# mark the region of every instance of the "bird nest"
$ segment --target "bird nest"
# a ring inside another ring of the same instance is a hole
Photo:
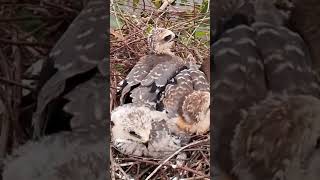
[[[140,157],[124,155],[112,148],[111,155],[111,173],[112,179],[204,179],[209,178],[210,170],[210,148],[209,135],[202,135],[200,136],[194,136],[191,143],[175,152],[171,156],[161,159]],[[186,153],[187,157],[186,159],[178,159],[177,157],[180,152]]]
[[[171,30],[178,35],[178,39],[173,50],[174,53],[184,59],[190,59],[190,57],[200,65],[204,59],[209,58],[209,40],[210,34],[208,5],[205,0],[204,3],[199,5],[189,5],[181,10],[172,6],[167,7],[165,11],[159,11],[157,6],[146,5],[146,2],[142,2],[135,5],[134,12],[126,11],[130,4],[122,4],[119,2],[112,3],[110,7],[111,13],[110,46],[110,112],[119,105],[119,100],[116,95],[117,86],[126,76],[141,57],[147,54],[149,50],[147,46],[147,35],[154,26],[166,28]],[[209,134],[193,136],[191,143],[180,149],[171,156],[161,159],[149,158],[124,155],[112,147],[111,150],[111,174],[113,179],[204,179],[209,178],[210,162],[209,164],[210,154]],[[176,156],[181,152],[186,152],[187,158],[179,163]]]

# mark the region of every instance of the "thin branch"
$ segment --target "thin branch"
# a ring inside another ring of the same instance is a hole
[[[161,6],[158,10],[158,11],[162,11],[168,7],[166,6],[168,6],[174,2],[176,0],[163,0],[163,4]]]
[[[158,166],[162,164],[160,163],[144,159],[128,158],[124,158],[121,160],[129,160],[138,161],[144,163],[155,165],[159,165]],[[201,172],[197,171],[190,168],[181,166],[182,167],[176,167],[176,169],[178,169],[188,171],[201,176],[206,176]],[[168,163],[166,163],[162,165],[165,166],[172,167],[172,165]]]
[[[26,89],[33,91],[34,91],[34,88],[30,87],[26,85],[24,85],[18,82],[6,79],[2,77],[0,77],[0,82],[6,83],[7,84],[12,85]]]
[[[52,44],[46,43],[33,42],[19,41],[15,41],[7,39],[0,38],[0,42],[7,44],[13,45],[28,46],[36,46],[40,47],[51,48],[52,46]]]
[[[10,22],[23,21],[27,21],[31,20],[31,21],[36,19],[39,20],[47,20],[45,21],[52,20],[58,20],[65,19],[65,16],[52,17],[36,16],[30,16],[28,17],[21,17],[5,18],[0,18],[0,23],[2,23],[6,22],[6,23]]]
[[[129,180],[130,178],[128,176],[119,164],[114,161],[112,154],[112,150],[110,148],[110,158],[112,171],[113,171],[114,173],[117,168],[123,175],[126,180]]]
[[[80,13],[76,10],[68,7],[67,7],[54,3],[49,2],[47,1],[43,1],[44,5],[45,5],[58,9],[62,9],[63,11],[70,12],[76,14]]]
[[[176,155],[178,154],[183,150],[191,146],[192,146],[203,143],[208,141],[207,139],[205,140],[197,141],[189,144],[179,149],[166,159],[148,176],[145,180],[150,180],[148,179],[152,178],[153,175],[165,164]]]

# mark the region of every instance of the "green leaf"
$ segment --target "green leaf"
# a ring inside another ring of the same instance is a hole
[[[133,6],[135,10],[138,6],[139,4],[139,2],[140,0],[133,0]]]
[[[123,22],[118,18],[112,14],[110,16],[110,28],[113,29],[121,29],[122,25],[123,27]]]
[[[152,0],[153,4],[157,7],[155,8],[160,8],[162,4],[162,1],[160,0]]]
[[[185,4],[189,1],[187,0],[181,0],[182,5],[183,4]]]
[[[122,64],[115,64],[115,68],[118,72],[123,73],[125,69],[125,66]]]
[[[203,0],[200,10],[201,13],[206,13],[208,9],[208,4],[209,6],[208,0]]]
[[[147,35],[151,33],[151,31],[153,28],[153,26],[149,24],[147,25],[149,26],[147,26],[145,34]]]
[[[206,41],[209,41],[210,35],[210,27],[207,25],[201,24],[196,30],[194,35],[195,37],[195,38]]]
[[[201,38],[205,36],[207,36],[208,33],[203,31],[196,31],[195,34],[196,39],[197,38]]]

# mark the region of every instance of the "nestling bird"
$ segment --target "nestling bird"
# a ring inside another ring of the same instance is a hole
[[[73,128],[64,117],[59,117],[61,109],[65,104],[63,96],[71,91],[84,80],[91,84],[88,88],[88,93],[92,93],[98,89],[94,86],[103,86],[107,80],[107,70],[108,58],[106,52],[107,44],[104,42],[108,42],[107,29],[100,28],[107,26],[109,15],[105,13],[108,9],[104,0],[89,0],[82,10],[55,45],[50,52],[49,57],[42,69],[40,76],[44,84],[40,84],[41,89],[38,96],[37,103],[37,108],[33,116],[34,137],[38,138],[48,132],[48,128],[61,125],[57,129],[69,130]],[[94,113],[94,109],[87,108],[87,103],[80,103],[83,105],[76,110],[87,115]],[[105,118],[99,118],[91,117],[86,119],[85,124],[90,121],[90,123],[100,121],[105,121]],[[92,106],[92,108],[100,106],[102,108],[106,106],[107,101],[96,101],[97,106]],[[96,96],[105,96],[99,99],[106,99],[104,90],[100,91]],[[100,76],[101,82],[91,81],[95,76]],[[83,125],[83,122],[76,122],[71,122],[77,126]],[[74,97],[69,96],[68,99],[75,99],[82,101]],[[82,93],[73,92],[77,96]],[[90,96],[81,96],[85,98]],[[82,107],[84,111],[80,110]]]
[[[125,97],[130,91],[130,96],[134,104],[148,104],[152,106],[157,110],[164,110],[168,112],[170,118],[175,121],[180,129],[190,133],[195,133],[200,134],[209,131],[210,121],[209,115],[210,113],[209,83],[204,73],[200,71],[198,66],[192,62],[184,61],[179,57],[174,55],[174,54],[171,50],[173,43],[173,39],[175,35],[172,31],[162,28],[157,28],[152,30],[152,31],[148,38],[148,44],[150,48],[151,54],[143,57],[139,61],[125,78],[120,100],[124,105],[125,101]],[[197,101],[194,101],[196,97]]]
[[[150,49],[150,54],[142,57],[126,77],[122,84],[121,95],[120,100],[120,104],[124,104],[130,102],[143,104],[148,103],[151,105],[155,106],[155,103],[161,91],[163,91],[168,81],[172,78],[180,71],[184,68],[186,68],[186,65],[183,60],[179,57],[174,55],[171,49],[174,43],[175,34],[171,31],[167,29],[161,28],[154,28],[148,38],[148,45]],[[127,97],[129,93],[131,97]]]
[[[235,164],[239,161],[233,161],[231,152],[235,147],[231,147],[231,143],[235,135],[235,129],[242,120],[241,115],[241,109],[246,109],[266,98],[268,93],[279,94],[287,94],[288,96],[303,95],[312,95],[316,97],[319,92],[319,88],[311,68],[311,58],[306,45],[300,36],[285,26],[291,13],[286,10],[292,7],[288,2],[288,8],[278,8],[279,1],[256,0],[258,1],[252,1],[253,12],[252,17],[246,14],[240,15],[250,20],[246,21],[232,21],[232,16],[225,26],[230,28],[223,31],[214,43],[211,49],[215,49],[214,58],[214,69],[213,73],[214,81],[213,89],[214,93],[214,135],[213,143],[215,164],[223,171],[230,175]],[[252,173],[258,173],[260,178],[264,176],[265,171],[256,171],[254,169]],[[260,120],[255,121],[251,121],[252,126],[259,126]],[[275,129],[277,128],[281,129],[281,125],[280,121],[277,125],[273,124]],[[243,141],[250,141],[247,135]],[[250,129],[242,129],[243,133]],[[272,113],[271,108],[267,112]],[[264,148],[276,148],[267,146]],[[263,128],[256,130],[263,131]],[[266,171],[273,170],[266,168]],[[266,136],[262,138],[269,138]]]
[[[158,157],[167,155],[180,147],[181,143],[179,142],[178,137],[174,137],[168,125],[171,122],[165,112],[157,111],[156,107],[159,96],[164,89],[167,83],[179,70],[183,65],[183,61],[171,52],[175,35],[172,31],[162,28],[154,28],[148,37],[148,46],[150,49],[150,54],[142,57],[126,77],[122,84],[120,91],[121,95],[120,100],[120,106],[114,109],[111,113],[111,120],[113,124],[111,128],[112,136],[112,143],[121,153],[129,155],[144,156]]]
[[[112,142],[118,150],[125,154],[156,157],[168,155],[185,143],[189,141],[190,134],[194,133],[201,134],[209,131],[210,121],[210,101],[209,84],[204,73],[199,70],[199,66],[195,64],[183,61],[180,57],[175,56],[170,49],[173,43],[172,41],[175,36],[172,31],[162,28],[153,29],[153,30],[148,38],[149,46],[151,50],[151,54],[143,57],[134,67],[125,79],[121,93],[120,101],[122,101],[121,105],[111,112],[111,119],[113,123],[112,132]],[[127,92],[133,101],[126,101]]]
[[[106,135],[106,127],[100,125],[92,124],[88,127],[71,132],[62,132],[52,135],[44,137],[38,141],[30,141],[15,150],[4,162],[4,169],[1,177],[6,180],[59,180],[57,179],[71,180],[75,179],[82,180],[94,179],[101,180],[106,178],[106,157],[108,156],[105,139]]]
[[[163,108],[168,114],[169,117],[176,121],[177,126],[182,130],[188,133],[204,134],[209,131],[210,125],[210,86],[208,81],[204,73],[200,71],[198,65],[190,63],[189,68],[183,70],[172,79],[173,82],[167,85],[162,98]]]
[[[309,179],[320,178],[315,174],[319,174],[317,168],[319,164],[311,164],[320,159],[318,146],[320,135],[320,100],[314,97],[305,95],[289,96],[284,95],[278,96],[270,94],[267,98],[257,105],[250,107],[248,111],[244,112],[242,120],[237,126],[232,144],[232,156],[234,164],[233,173],[237,176],[239,180],[267,180],[271,179],[294,180]]]
[[[186,97],[183,103],[182,108],[182,116],[180,116],[179,120],[177,123],[178,127],[190,133],[203,134],[209,131],[210,127],[210,92],[206,91],[194,91]]]
[[[145,106],[139,106],[131,104],[126,104],[116,108],[112,111],[111,118],[113,125],[111,129],[112,135],[112,142],[114,145],[121,153],[129,155],[153,157],[159,158],[164,157],[171,154],[178,149],[183,145],[187,143],[189,139],[188,136],[181,134],[176,134],[174,121],[170,121],[166,113],[154,110],[149,107]]]

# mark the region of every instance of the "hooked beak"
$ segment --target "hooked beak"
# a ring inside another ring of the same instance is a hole
[[[148,141],[144,142],[142,144],[146,146],[148,149]]]

